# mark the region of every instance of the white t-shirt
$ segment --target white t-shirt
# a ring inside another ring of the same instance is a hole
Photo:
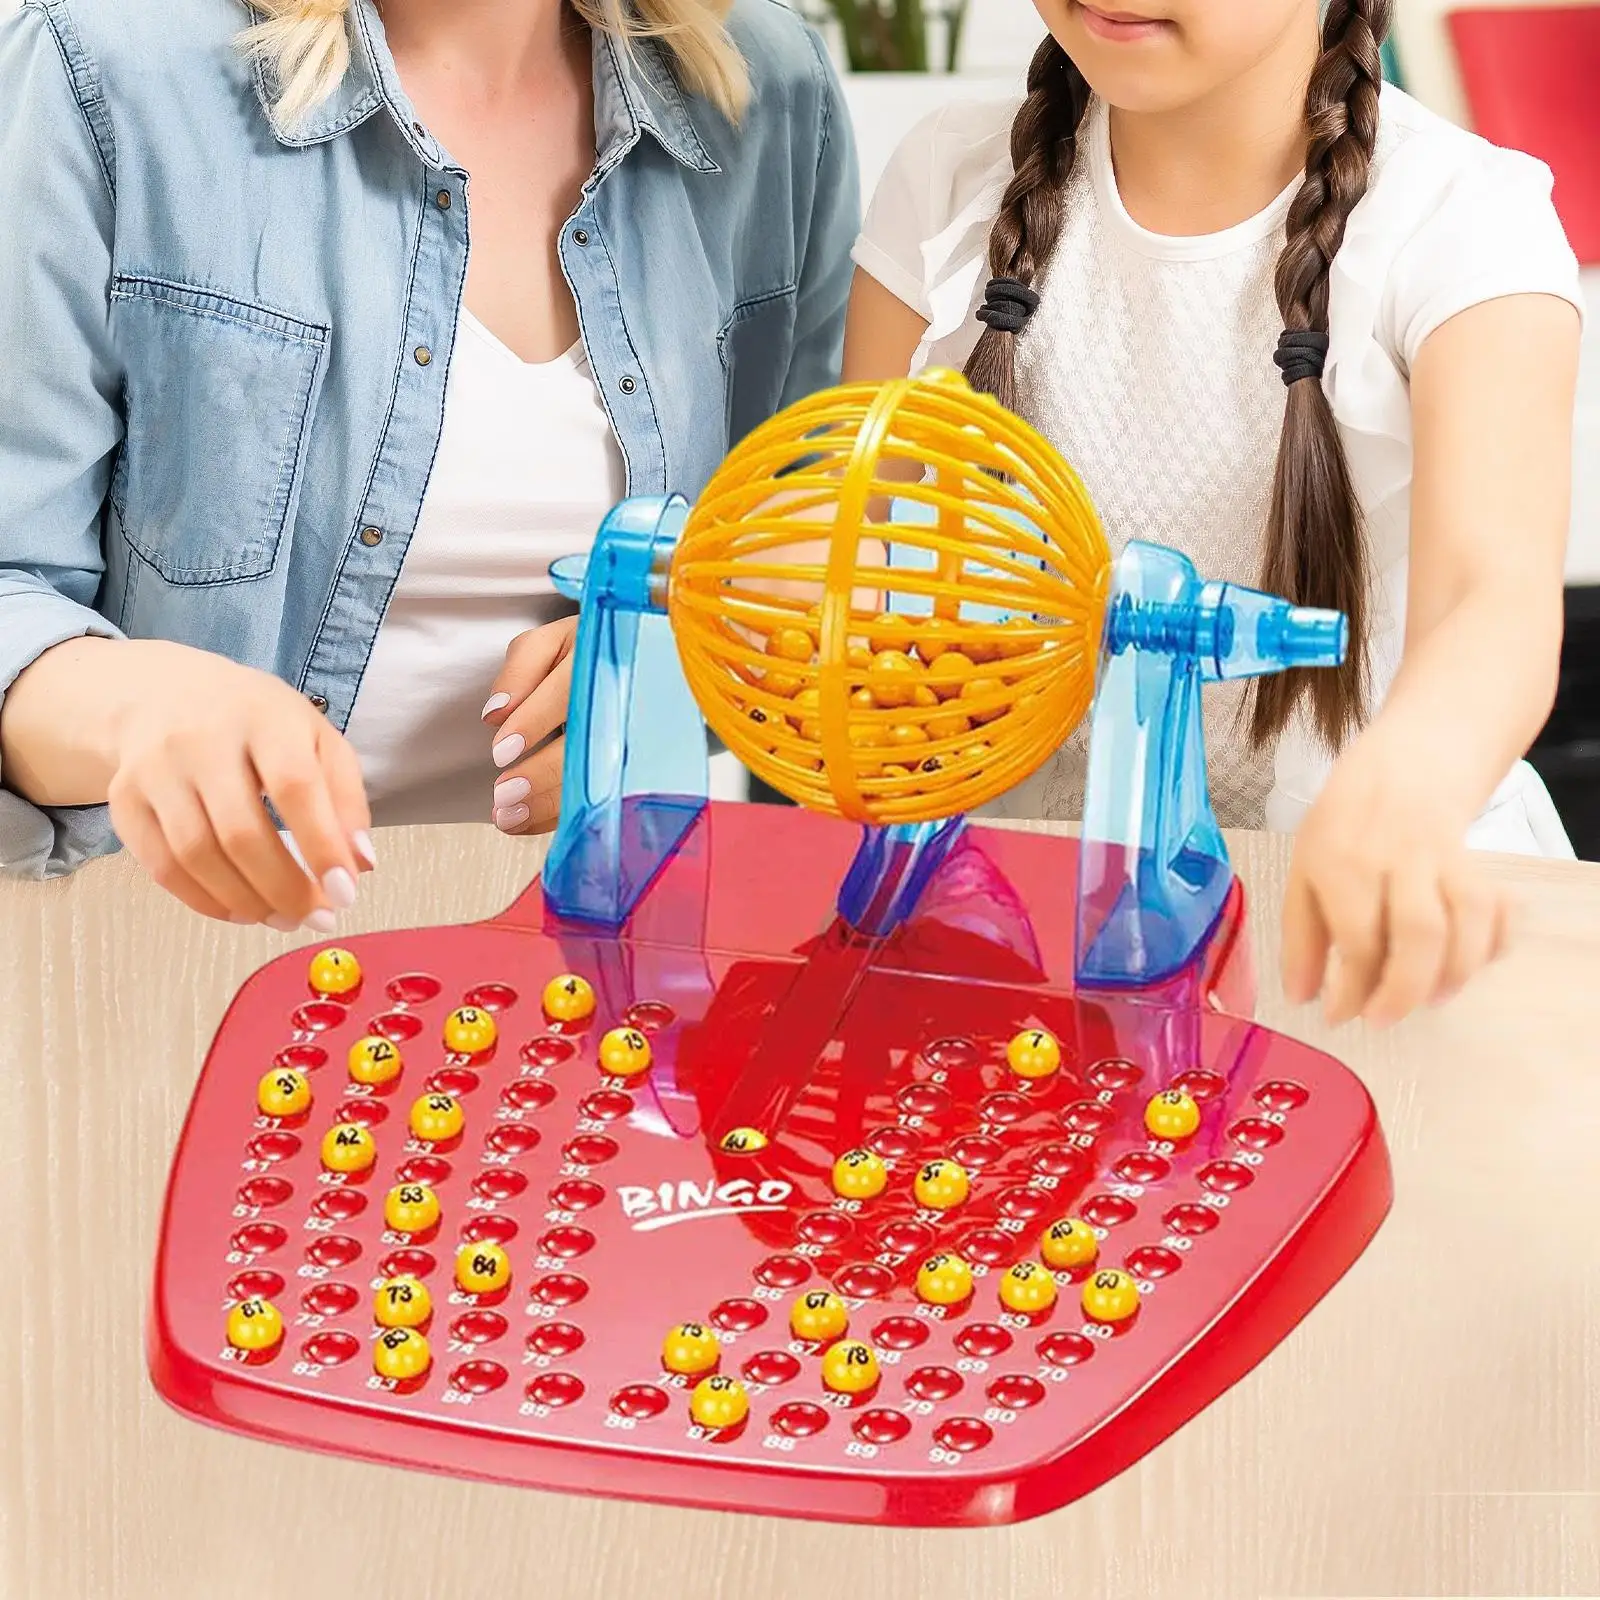
[[[1186,552],[1206,578],[1257,584],[1284,403],[1283,382],[1271,359],[1281,324],[1271,283],[1296,182],[1262,213],[1216,235],[1166,238],[1142,229],[1127,213],[1116,190],[1106,106],[1092,102],[1065,197],[1062,235],[1038,288],[1042,300],[1017,348],[1018,408],[1082,475],[1115,553],[1136,537]],[[1408,374],[1422,344],[1437,326],[1471,305],[1512,293],[1545,292],[1581,305],[1577,264],[1552,205],[1550,171],[1531,157],[1495,147],[1433,115],[1392,86],[1385,86],[1368,191],[1353,212],[1330,276],[1330,349],[1323,378],[1366,518],[1372,583],[1369,659],[1376,706],[1393,680],[1403,647],[1412,463]],[[1018,101],[954,104],[925,119],[901,144],[874,195],[854,260],[930,323],[912,367],[963,367],[982,328],[975,316],[988,277],[987,238],[1012,169],[1008,137]],[[1301,718],[1264,758],[1251,752],[1235,717],[1244,685],[1208,687],[1205,720],[1213,803],[1224,825],[1292,829],[1323,784],[1331,759]],[[1563,832],[1532,770],[1518,765],[1472,838],[1488,848],[1568,853]],[[1081,815],[1087,726],[1037,773],[990,809],[1020,817]]]
[[[570,612],[548,578],[552,560],[590,547],[603,517],[623,495],[626,471],[582,344],[551,363],[526,364],[464,311],[448,378],[442,433],[424,504],[352,710],[346,733],[360,758],[377,824],[490,819],[496,771],[490,756],[493,734],[480,720],[483,706],[515,635]]]

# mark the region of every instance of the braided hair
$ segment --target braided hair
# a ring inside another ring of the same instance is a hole
[[[1352,646],[1345,664],[1336,670],[1295,670],[1254,682],[1249,737],[1260,748],[1280,736],[1303,696],[1322,740],[1335,749],[1360,725],[1365,708],[1368,567],[1363,521],[1336,422],[1319,378],[1327,346],[1330,269],[1352,211],[1365,193],[1377,135],[1382,74],[1380,48],[1389,26],[1393,0],[1331,0],[1321,29],[1321,49],[1309,81],[1305,109],[1306,173],[1286,218],[1286,243],[1275,272],[1275,291],[1285,331],[1275,356],[1287,387],[1260,586],[1299,605],[1337,609],[1348,617]],[[1034,293],[1060,237],[1065,189],[1091,93],[1081,73],[1052,36],[1036,51],[1011,136],[1013,172],[988,242],[991,273],[1010,282],[988,298],[1016,297],[1015,284]],[[971,384],[1014,409],[1016,340],[1025,318],[986,315],[986,326],[964,370]]]

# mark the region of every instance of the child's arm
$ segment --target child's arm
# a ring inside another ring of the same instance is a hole
[[[1553,296],[1522,294],[1482,303],[1445,322],[1422,344],[1411,373],[1414,464],[1407,632],[1402,666],[1381,712],[1342,756],[1299,832],[1284,919],[1284,982],[1291,1000],[1308,1000],[1324,987],[1328,1020],[1394,1021],[1427,1001],[1448,998],[1494,955],[1503,936],[1504,900],[1463,848],[1467,828],[1538,733],[1555,697],[1562,625],[1563,560],[1568,525],[1579,322],[1573,306]]]

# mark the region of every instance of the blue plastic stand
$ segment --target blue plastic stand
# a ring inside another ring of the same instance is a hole
[[[1189,559],[1168,548],[1130,541],[1115,569],[1092,715],[1078,888],[1076,970],[1083,987],[1130,987],[1162,982],[1196,956],[1221,911],[1234,877],[1209,797],[1201,713],[1201,687],[1208,682],[1265,675],[1293,667],[1333,666],[1345,659],[1347,623],[1339,613],[1303,608],[1240,586],[1203,582]]]
[[[1207,790],[1200,696],[1203,683],[1343,661],[1347,630],[1342,615],[1301,608],[1242,587],[1202,582],[1190,561],[1169,549],[1135,542],[1119,558],[1107,612],[1095,703],[1078,884],[1076,972],[1084,987],[1141,987],[1171,978],[1197,956],[1223,908],[1233,876]],[[707,805],[705,725],[686,685],[665,615],[667,570],[688,509],[682,498],[627,499],[605,519],[590,555],[556,564],[557,589],[580,602],[559,826],[542,876],[546,906],[559,919],[619,929]],[[844,925],[870,940],[887,937],[911,916],[928,883],[963,834],[964,818],[958,816],[921,824],[867,829],[836,902]]]
[[[580,603],[567,726],[560,819],[542,874],[546,906],[559,918],[616,929],[625,921],[708,803],[706,727],[683,676],[665,612],[665,575],[688,509],[681,497],[635,497],[621,503],[605,518],[590,554],[557,563],[552,574],[558,591]]]

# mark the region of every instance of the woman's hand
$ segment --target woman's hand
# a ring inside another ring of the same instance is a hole
[[[125,847],[162,887],[201,914],[240,923],[264,922],[284,932],[305,924],[323,933],[332,929],[333,913],[354,903],[357,873],[371,869],[370,816],[358,761],[348,743],[306,699],[278,678],[207,652],[157,641],[100,646],[118,652],[116,700],[120,709],[111,743],[112,771],[106,795],[114,828]],[[296,861],[263,802],[270,799],[305,864]]]
[[[564,736],[572,679],[572,653],[578,620],[575,615],[526,631],[513,640],[482,717],[494,731],[493,760],[501,772],[493,792],[493,819],[496,826],[508,834],[537,834],[551,831],[557,823],[562,783]]]
[[[1468,819],[1448,804],[1435,775],[1383,745],[1376,726],[1341,758],[1297,834],[1284,914],[1284,986],[1291,1003],[1304,1003],[1322,992],[1327,1020],[1336,1025],[1359,1015],[1375,1025],[1392,1024],[1420,1006],[1448,999],[1503,949],[1509,902],[1464,845]]]

